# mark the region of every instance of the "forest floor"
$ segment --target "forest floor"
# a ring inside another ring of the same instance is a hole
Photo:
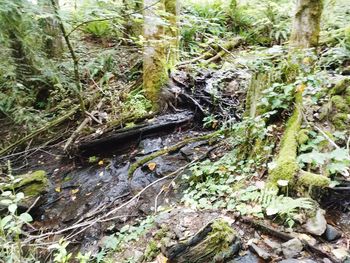
[[[251,171],[246,162],[242,167],[249,170],[235,174],[233,192],[229,192],[226,186],[231,183],[218,183],[206,184],[198,178],[207,177],[206,170],[214,169],[225,171],[227,163],[219,163],[226,156],[231,157],[240,134],[217,132],[218,127],[225,126],[224,130],[244,122],[248,88],[255,74],[247,65],[258,57],[270,62],[286,54],[284,47],[276,46],[272,48],[254,51],[238,49],[215,61],[198,65],[190,63],[173,73],[171,80],[166,88],[174,99],[169,101],[161,114],[144,113],[128,116],[128,105],[110,106],[111,102],[99,97],[90,109],[88,120],[70,145],[68,155],[62,150],[71,134],[77,129],[77,123],[84,122],[83,118],[67,121],[54,129],[50,145],[45,144],[38,147],[28,147],[23,153],[4,156],[0,160],[11,160],[13,173],[23,174],[42,170],[46,172],[49,183],[45,192],[29,210],[35,220],[27,230],[39,246],[60,239],[63,235],[70,243],[69,250],[89,252],[110,262],[184,262],[237,262],[342,262],[349,255],[350,241],[349,215],[350,184],[347,176],[339,177],[337,186],[323,189],[308,189],[318,202],[316,214],[310,224],[307,213],[291,208],[294,224],[292,229],[276,214],[266,215],[258,201],[261,196],[249,197],[248,193],[262,193],[267,182],[268,164],[274,159],[279,149],[279,141],[283,133],[285,122],[290,113],[285,113],[274,119],[274,130],[267,131],[275,143],[269,155]],[[127,65],[139,66],[138,56],[121,48],[119,70],[121,78],[113,77],[108,80],[109,88],[103,90],[98,83],[90,83],[92,95],[96,90],[117,100],[131,90],[130,79],[125,78]],[[306,120],[325,129],[331,125],[327,118],[321,121],[314,115],[322,110],[321,104],[308,108],[305,114]],[[332,84],[329,89],[347,76],[328,71],[327,76]],[[199,165],[205,170],[193,181],[186,179],[195,172]],[[216,225],[218,219],[228,222],[234,232]],[[222,200],[235,200],[235,208],[218,203]],[[121,122],[111,126],[106,124],[106,116]],[[91,52],[100,48],[90,42],[86,48]],[[346,144],[346,140],[339,137],[332,140],[341,145]],[[314,135],[309,135],[314,139],[302,144],[309,146],[316,141]],[[217,240],[211,236],[213,229],[218,231]],[[196,192],[189,191],[197,181]],[[208,193],[208,199],[195,197],[203,197],[203,191]],[[121,115],[118,107],[125,107]],[[246,202],[249,198],[254,200],[250,203]],[[214,170],[213,175],[220,177]],[[327,135],[322,141],[328,140]]]

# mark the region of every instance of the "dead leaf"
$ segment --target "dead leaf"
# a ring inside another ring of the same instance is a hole
[[[79,189],[75,189],[71,190],[71,192],[73,195],[77,193],[78,191],[79,193]]]
[[[150,162],[152,163],[148,163],[147,165],[150,171],[154,171],[157,165],[155,162]]]
[[[159,263],[168,263],[168,258],[166,257],[161,253],[156,257],[156,262]]]

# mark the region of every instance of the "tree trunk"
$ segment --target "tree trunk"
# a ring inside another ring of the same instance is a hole
[[[44,49],[46,53],[49,58],[57,58],[61,57],[63,50],[63,41],[58,22],[57,21],[54,17],[48,17],[46,18],[41,19],[40,23],[43,30],[45,34],[44,39]],[[50,0],[39,0],[38,3],[41,8],[46,12],[53,15],[54,16],[54,11],[52,6]],[[57,7],[58,5],[58,0],[55,0]]]
[[[294,17],[292,32],[290,42],[290,46],[298,48],[306,48],[315,47],[318,45],[320,29],[320,23],[323,7],[323,0],[298,0]]]
[[[170,72],[177,60],[178,54],[178,34],[177,21],[178,5],[176,0],[144,0],[144,21],[143,34],[145,42],[144,41],[143,58],[143,87],[147,98],[152,101],[155,110],[158,108],[159,96],[162,88],[168,81]]]

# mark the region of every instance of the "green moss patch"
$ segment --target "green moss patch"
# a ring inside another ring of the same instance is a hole
[[[321,175],[313,173],[307,172],[301,172],[301,174],[298,179],[298,184],[304,186],[310,186],[325,187],[329,186],[330,182],[330,180],[328,177]]]
[[[278,180],[287,180],[291,182],[293,181],[294,177],[297,172],[299,168],[296,161],[297,156],[298,140],[298,136],[301,124],[301,113],[298,105],[294,110],[292,115],[288,121],[282,140],[279,154],[276,161],[275,160],[276,166],[270,172],[268,180],[269,180],[269,185],[276,187]],[[301,94],[297,94],[296,101],[299,106],[302,98]]]
[[[16,176],[16,179],[21,179],[17,182],[13,184],[15,185],[7,185],[0,190],[6,190],[15,189],[16,191],[20,191],[24,193],[26,197],[27,196],[37,196],[45,192],[46,192],[48,185],[48,181],[47,177],[46,172],[42,170],[40,170],[22,175]]]

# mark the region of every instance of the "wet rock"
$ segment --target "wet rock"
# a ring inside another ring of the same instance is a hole
[[[263,260],[268,260],[272,257],[271,256],[267,251],[262,248],[259,247],[253,243],[251,244],[249,245],[251,246],[249,246],[252,252],[256,253],[259,257],[265,259]]]
[[[334,249],[331,251],[334,256],[339,260],[343,261],[344,260],[348,257],[350,256],[349,253],[349,251],[345,248],[337,248],[339,249]]]
[[[223,218],[214,220],[188,239],[173,246],[164,249],[163,254],[168,258],[170,262],[175,262],[179,263],[186,262],[195,262],[199,263],[203,262],[224,262],[228,259],[232,258],[238,251],[240,247],[240,242],[235,231],[230,227],[230,223]]]
[[[140,142],[141,153],[145,155],[152,153],[161,149],[163,145],[162,144],[162,140],[161,138],[157,138],[155,139],[145,139]]]
[[[318,262],[308,259],[287,259],[283,260],[278,262],[279,263],[316,263]]]
[[[315,216],[311,218],[309,218],[304,226],[306,231],[311,234],[319,236],[323,234],[325,232],[327,225],[327,224],[324,214],[325,216],[325,211],[321,209],[318,209]]]
[[[264,243],[268,246],[277,254],[279,254],[281,251],[281,244],[276,242],[269,239],[264,239]]]
[[[233,260],[229,261],[227,262],[229,263],[260,263],[261,261],[261,259],[255,254],[249,251],[248,250],[246,254],[242,256],[236,257]]]
[[[324,238],[328,241],[333,241],[339,239],[341,236],[342,235],[340,231],[339,231],[334,227],[328,224],[327,225],[326,230],[324,234]]]
[[[294,238],[284,243],[282,243],[282,251],[285,258],[292,258],[298,255],[303,249],[303,245],[301,241],[297,238]]]

